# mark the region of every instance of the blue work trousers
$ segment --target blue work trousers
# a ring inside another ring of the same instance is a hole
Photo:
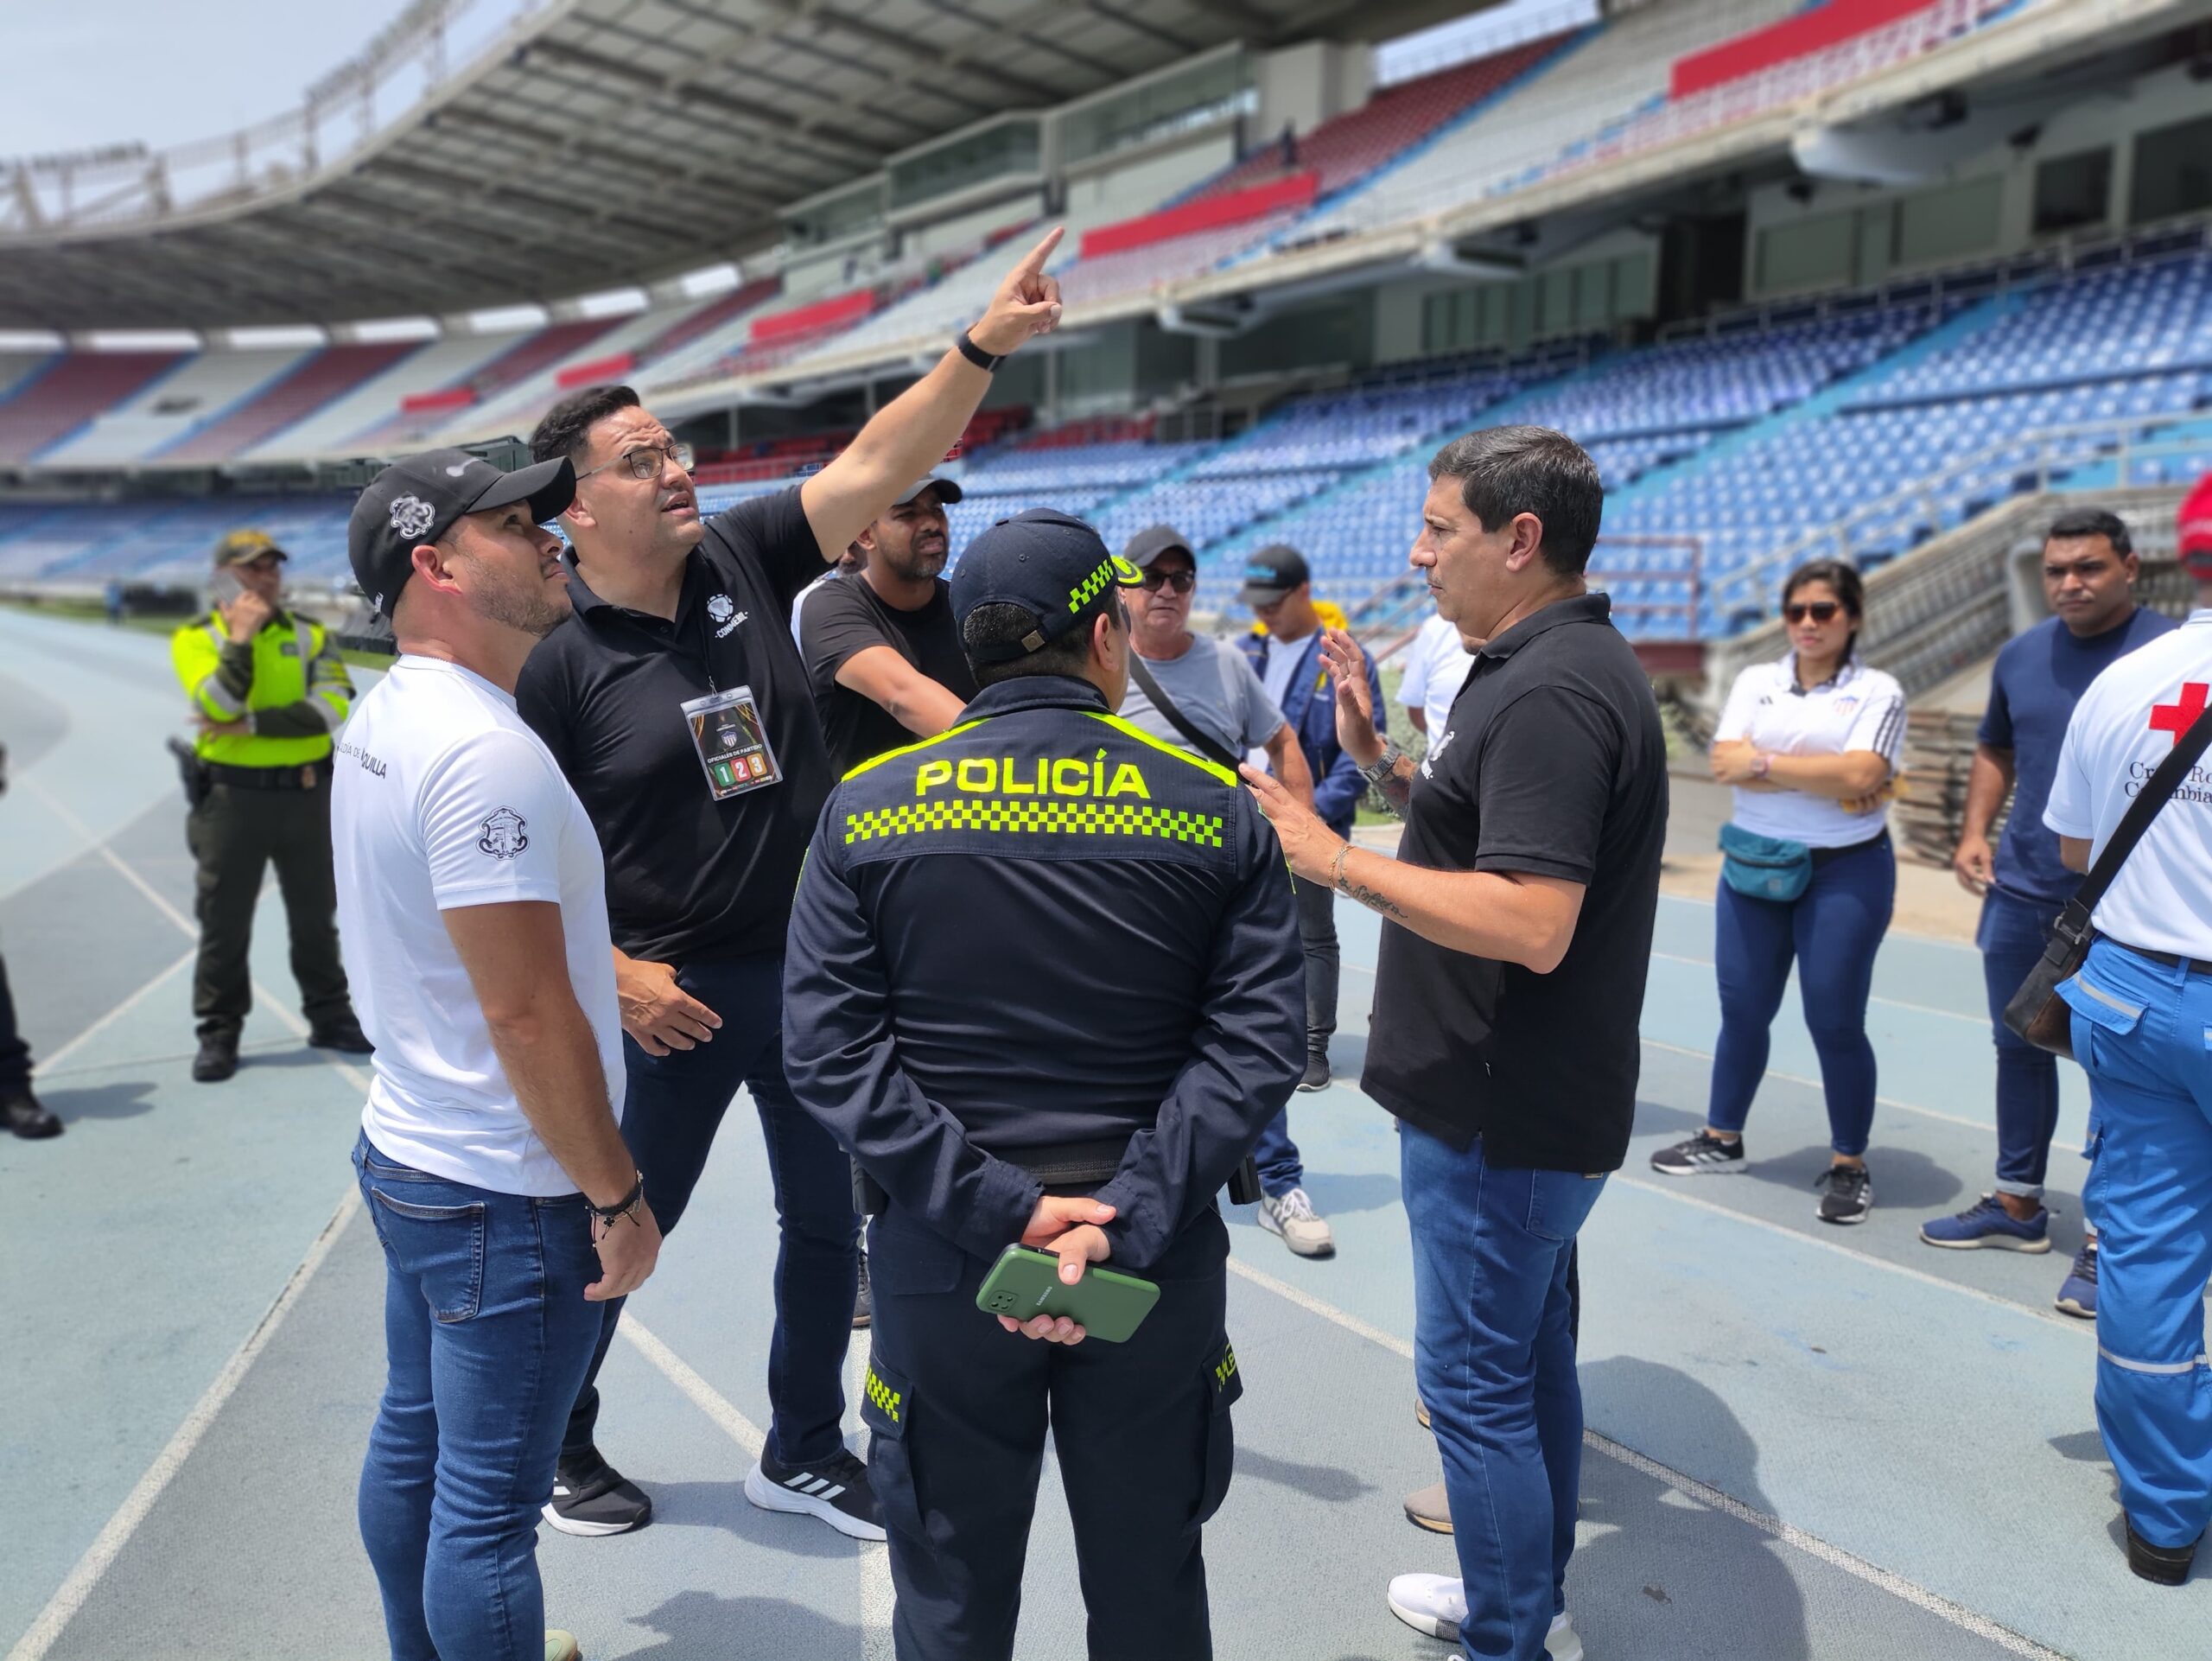
[[[363,1135],[353,1154],[365,1208],[382,1244],[387,1267],[385,1318],[388,1377],[364,1462],[358,1499],[359,1528],[378,1582],[392,1661],[542,1661],[544,1599],[534,1552],[539,1510],[551,1495],[562,1430],[600,1333],[601,1307],[583,1295],[601,1273],[583,1197],[537,1198],[498,1193],[450,1181],[386,1160]]]
[[[2156,1546],[2177,1548],[2196,1541],[2212,1519],[2212,1371],[2208,1371],[2203,1296],[2212,1273],[2212,976],[2158,962],[2102,939],[2060,993],[2071,1009],[2074,1051],[2089,1075],[2097,1122],[2088,1195],[2100,1237],[2095,1403],[2100,1429],[2117,1476],[2122,1505],[2139,1535]]]
[[[1866,1153],[1874,1112],[1878,1069],[1865,1024],[1874,960],[1893,910],[1897,867],[1887,833],[1816,863],[1807,888],[1795,901],[1750,899],[1721,882],[1717,896],[1715,962],[1722,1020],[1712,1072],[1707,1121],[1714,1130],[1741,1133],[1768,1063],[1770,1025],[1779,1009],[1794,961],[1799,975],[1804,1019],[1819,1059],[1834,1153],[1853,1158]]]
[[[1416,1379],[1440,1449],[1468,1610],[1459,1632],[1466,1656],[1479,1661],[1543,1661],[1548,1625],[1564,1607],[1564,1576],[1573,1547],[1584,1416],[1574,1354],[1571,1277],[1574,1238],[1605,1185],[1603,1176],[1491,1165],[1479,1136],[1463,1152],[1408,1124],[1401,1125],[1402,1189],[1412,1238],[1414,1275]]]
[[[2057,1122],[2059,1098],[2057,1058],[2016,1036],[2004,1022],[2005,1008],[2041,958],[2061,906],[2036,902],[1993,887],[1986,896],[1977,934],[1996,1054],[1997,1192],[2039,1200],[2044,1192],[2050,1146]]]
[[[683,964],[676,974],[679,986],[720,1016],[723,1023],[709,1042],[655,1058],[624,1036],[627,1091],[621,1133],[645,1180],[645,1197],[664,1236],[672,1235],[702,1174],[719,1123],[741,1085],[749,1091],[760,1120],[779,1223],[779,1244],[772,1278],[774,1321],[769,1355],[769,1452],[783,1465],[817,1465],[842,1449],[842,1371],[857,1291],[859,1217],[854,1207],[850,1162],[827,1130],[798,1104],[785,1079],[782,1051],[780,953]],[[568,1426],[563,1451],[577,1454],[594,1446],[600,1400],[595,1380],[617,1329],[624,1300],[604,1304],[604,1327]]]

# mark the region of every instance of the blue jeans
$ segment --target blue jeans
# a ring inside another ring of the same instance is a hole
[[[1459,1631],[1466,1655],[1480,1661],[1542,1661],[1548,1624],[1564,1607],[1564,1575],[1573,1549],[1583,1417],[1573,1346],[1569,1281],[1574,1238],[1605,1185],[1603,1176],[1491,1166],[1478,1136],[1464,1153],[1409,1125],[1402,1125],[1402,1188],[1413,1241],[1417,1383],[1440,1452],[1469,1613]]]
[[[2046,1175],[2050,1145],[2056,1126],[2059,1107],[2057,1058],[2016,1036],[2003,1021],[2005,1006],[2040,959],[2063,904],[2045,905],[1992,888],[1986,897],[1975,942],[1982,952],[1986,994],[1996,1054],[1997,1192],[2040,1200]]]
[[[363,1135],[353,1152],[364,1204],[385,1253],[387,1380],[364,1464],[357,1507],[360,1532],[379,1584],[393,1661],[541,1661],[545,1611],[534,1549],[539,1511],[551,1493],[563,1427],[601,1327],[601,1308],[582,1295],[601,1274],[582,1195],[543,1199],[497,1193],[449,1181],[386,1161]]]
[[[2098,1124],[2089,1187],[2100,1238],[2095,1403],[2100,1429],[2116,1473],[2121,1501],[2140,1535],[2153,1544],[2174,1549],[2196,1542],[2212,1520],[2212,1371],[2208,1371],[2203,1295],[2212,1272],[2212,977],[2158,963],[2103,939],[2094,944],[2080,973],[2059,988],[2071,1010],[2074,1051],[2089,1076]]]
[[[1817,865],[1803,894],[1787,903],[1747,898],[1721,882],[1717,898],[1715,958],[1722,1021],[1713,1067],[1707,1122],[1716,1131],[1740,1132],[1767,1066],[1770,1029],[1795,960],[1800,976],[1804,1018],[1819,1058],[1834,1153],[1853,1157],[1865,1154],[1871,1130],[1876,1097],[1876,1061],[1865,1028],[1875,955],[1891,920],[1896,882],[1895,854],[1886,834]]]
[[[859,1218],[854,1207],[850,1162],[827,1130],[798,1105],[785,1080],[781,1047],[782,956],[760,954],[682,965],[676,977],[681,988],[721,1016],[722,1025],[708,1044],[654,1058],[625,1035],[627,1091],[622,1130],[664,1236],[671,1235],[705,1167],[717,1128],[741,1085],[749,1090],[759,1115],[780,1228],[772,1283],[775,1315],[769,1356],[769,1454],[785,1465],[812,1465],[830,1458],[842,1448],[842,1371],[857,1289]],[[563,1439],[563,1452],[578,1453],[593,1446],[599,1404],[595,1379],[617,1329],[623,1300],[604,1305],[603,1327]]]

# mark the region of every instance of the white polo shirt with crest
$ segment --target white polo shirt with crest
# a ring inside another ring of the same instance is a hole
[[[559,906],[569,985],[593,1028],[614,1114],[621,1117],[625,1077],[601,845],[587,814],[543,743],[517,714],[512,697],[487,679],[453,663],[407,655],[358,703],[338,738],[331,808],[341,951],[358,1016],[377,1050],[363,1127],[385,1159],[494,1193],[551,1197],[576,1188],[532,1129],[509,1084],[469,977],[442,919],[447,909],[535,901]]]
[[[1905,696],[1895,678],[1852,658],[1829,679],[1812,688],[1799,687],[1794,652],[1777,661],[1748,666],[1737,677],[1715,732],[1716,741],[1746,739],[1761,753],[1786,756],[1826,756],[1865,750],[1883,755],[1894,773],[1902,757],[1906,717]],[[1735,790],[1732,821],[1745,831],[1825,849],[1853,846],[1881,836],[1887,822],[1885,807],[1853,813],[1836,799],[1793,789],[1754,791]]]

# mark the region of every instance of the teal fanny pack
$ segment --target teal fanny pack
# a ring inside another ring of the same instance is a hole
[[[1732,823],[1722,826],[1719,843],[1725,856],[1721,875],[1730,888],[1746,897],[1783,903],[1794,901],[1805,892],[1813,873],[1813,855],[1807,844],[1747,832]]]

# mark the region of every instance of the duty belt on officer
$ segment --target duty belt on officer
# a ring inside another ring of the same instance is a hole
[[[251,789],[271,790],[315,790],[325,787],[331,775],[331,763],[328,760],[300,765],[262,767],[244,767],[202,761],[201,765],[208,783]]]

